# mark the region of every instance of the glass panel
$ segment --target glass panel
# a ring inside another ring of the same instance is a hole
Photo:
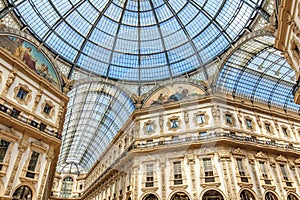
[[[15,8],[14,11],[21,20],[40,41],[48,47],[74,65],[100,75],[112,78],[127,80],[140,80],[144,81],[165,79],[174,76],[179,76],[203,66],[227,50],[240,36],[253,20],[256,13],[256,8],[261,5],[262,0],[253,0],[249,3],[242,0],[232,0],[221,3],[216,1],[177,1],[173,0],[167,1],[78,1],[63,1],[53,0],[52,3],[41,1],[25,1],[21,3],[12,0],[11,2]],[[108,51],[108,56],[104,56],[106,60],[102,62],[101,54],[90,49],[90,44],[94,45],[93,49],[102,48]],[[144,69],[140,76],[130,75],[139,73],[134,70],[128,70],[129,68]],[[159,68],[163,66],[171,67],[167,71]],[[151,58],[146,62],[142,61],[145,56]],[[172,51],[177,53],[170,56],[167,51]],[[115,66],[104,70],[103,66]],[[118,56],[124,54],[123,59]],[[128,76],[122,74],[128,72]]]

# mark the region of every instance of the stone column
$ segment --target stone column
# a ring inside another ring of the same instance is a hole
[[[195,175],[195,160],[194,158],[190,158],[189,157],[188,162],[190,169],[190,173],[192,184],[193,198],[196,200],[197,198],[197,193]]]
[[[228,170],[228,165],[232,164],[231,163],[230,154],[227,152],[219,152],[219,160],[220,160],[223,173],[225,182],[226,184],[226,196],[231,200],[236,200],[236,190],[234,181],[231,179],[233,175],[232,176],[232,171],[230,165]]]
[[[36,199],[41,200],[42,200],[42,196],[45,186],[45,182],[47,178],[48,173],[51,161],[53,157],[52,156],[48,156],[47,154],[47,159],[46,157],[47,162],[45,166],[45,167],[42,179],[39,190],[38,194],[38,198]]]
[[[23,154],[29,145],[24,143],[25,144],[19,144],[18,150],[18,154],[16,160],[14,164],[13,170],[10,176],[7,187],[5,193],[5,195],[9,196],[11,192],[14,181],[17,179],[16,174],[18,170],[20,162],[21,159]]]
[[[162,192],[162,200],[165,200],[166,198],[166,187],[165,172],[166,164],[164,161],[160,163],[161,174],[161,178]]]
[[[257,195],[259,200],[263,200],[263,195],[261,189],[260,178],[258,177],[257,172],[260,173],[258,172],[260,171],[255,169],[255,165],[254,158],[250,159],[249,158],[249,163],[251,167],[252,172],[254,176],[254,182],[257,187]]]

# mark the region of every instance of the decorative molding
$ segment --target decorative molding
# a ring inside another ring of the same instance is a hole
[[[254,155],[256,156],[254,157],[261,159],[267,159],[267,156],[261,151],[260,151]]]
[[[45,100],[44,101],[41,106],[41,113],[45,118],[49,118],[52,119],[54,115],[55,111],[55,106],[51,101]],[[47,104],[50,108],[51,107],[49,114],[44,112],[44,109]]]
[[[38,104],[40,102],[42,94],[43,93],[42,88],[40,88],[37,93],[34,100],[34,105],[32,111],[35,112]]]
[[[234,149],[231,153],[234,155],[245,156],[245,153],[239,148],[235,148],[237,149]]]
[[[204,127],[202,126],[208,125],[209,119],[209,117],[206,112],[200,111],[196,112],[198,113],[194,113],[193,120],[194,124],[197,126]]]
[[[155,122],[156,121],[150,120],[149,120],[145,122],[143,128],[144,133],[147,134],[152,134],[156,132],[157,126]]]
[[[276,157],[276,161],[283,162],[287,162],[287,159],[281,155],[280,155]]]
[[[133,93],[131,96],[132,99],[135,105],[136,109],[139,109],[137,110],[141,109],[141,108],[143,104],[142,104],[144,100],[147,95],[145,92],[143,95],[139,96]]]
[[[236,120],[233,114],[234,113],[232,113],[228,111],[225,111],[223,116],[225,120],[226,125],[233,127],[237,126],[236,125]],[[232,122],[227,121],[226,116],[229,116],[231,121]]]
[[[6,81],[6,83],[2,92],[3,95],[6,95],[9,89],[15,80],[17,72],[17,71],[16,69],[12,69],[12,70],[9,75]]]
[[[181,126],[181,121],[179,116],[171,116],[173,117],[169,117],[167,123],[167,127],[168,125],[169,130],[175,131],[179,129]]]
[[[300,157],[298,158],[293,162],[297,165],[300,165]]]
[[[255,122],[254,122],[253,118],[249,116],[245,116],[244,118],[244,122],[247,130],[254,131],[256,128]],[[251,127],[248,126],[247,122],[249,119],[251,123]]]
[[[28,105],[29,101],[30,102],[32,98],[32,90],[30,90],[28,85],[22,84],[20,82],[18,86],[14,88],[14,99],[16,99],[19,104],[23,104]],[[27,92],[25,99],[22,99],[18,97],[17,96],[20,89],[25,90],[23,91]]]
[[[274,127],[273,127],[271,122],[266,120],[263,121],[263,122],[265,130],[266,130],[266,133],[274,134]],[[269,124],[270,130],[270,132],[268,132],[266,128],[266,124]]]

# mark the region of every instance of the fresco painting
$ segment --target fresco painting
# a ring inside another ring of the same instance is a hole
[[[145,107],[160,105],[168,104],[168,103],[180,101],[190,99],[195,99],[200,96],[204,95],[205,93],[202,89],[192,85],[186,84],[175,84],[171,86],[170,85],[158,90],[158,91],[147,100],[145,104]]]
[[[20,38],[19,38],[12,36],[0,36],[0,46],[8,50],[16,57],[26,64],[30,69],[34,71],[39,75],[41,76],[58,87],[59,83],[57,74],[51,63],[35,46],[28,42]]]

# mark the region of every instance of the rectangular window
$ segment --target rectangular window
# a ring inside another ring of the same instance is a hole
[[[268,176],[266,168],[265,163],[264,161],[259,161],[259,165],[261,170],[262,176],[264,179],[268,179]]]
[[[203,114],[199,115],[197,115],[196,118],[197,123],[200,124],[204,124],[205,122],[205,115]]]
[[[237,158],[236,160],[237,162],[239,173],[239,174],[241,177],[241,181],[244,182],[248,182],[248,178],[246,176],[245,178],[246,174],[245,172],[243,160],[241,158]]]
[[[177,162],[173,162],[174,176],[174,185],[177,185],[182,184],[182,177],[181,162],[179,161],[175,161]]]
[[[171,124],[171,128],[175,128],[173,129],[178,128],[179,123],[178,120],[179,119],[172,119],[171,121],[170,119]]]
[[[226,123],[232,125],[233,124],[232,120],[232,116],[228,114],[225,115],[226,119]]]
[[[30,178],[34,178],[35,172],[34,174],[35,170],[38,160],[40,154],[34,151],[33,151],[31,155],[31,156],[27,170],[28,170],[26,174],[26,177]]]
[[[252,120],[250,119],[246,119],[246,122],[247,128],[252,129],[253,129],[252,122]]]
[[[288,136],[288,132],[286,127],[282,127],[282,131],[284,135],[284,136]]]
[[[21,88],[18,90],[18,91],[17,95],[15,96],[21,100],[25,101],[26,97],[28,93],[28,92]]]
[[[172,136],[172,143],[178,143],[179,141],[179,136]]]
[[[153,123],[149,123],[151,124],[146,124],[146,129],[148,133],[153,132],[154,128],[153,127]]]
[[[214,178],[213,169],[211,158],[206,158],[204,159],[203,160],[203,164],[205,176],[205,182],[215,182]]]
[[[285,165],[280,165],[280,167],[284,180],[287,181],[289,180],[288,177],[285,167]]]
[[[0,171],[2,170],[3,164],[2,164],[3,162],[8,149],[10,142],[4,140],[0,140]]]
[[[265,127],[267,132],[270,133],[271,133],[271,129],[270,124],[266,123],[265,123]]]
[[[154,187],[154,175],[153,168],[153,164],[147,164],[146,167],[146,187]]]
[[[11,111],[10,115],[15,118],[18,118],[20,114],[20,111],[17,110],[13,108]]]
[[[52,107],[51,105],[50,107],[50,105],[46,103],[44,107],[43,111],[45,114],[50,115],[50,114]]]

